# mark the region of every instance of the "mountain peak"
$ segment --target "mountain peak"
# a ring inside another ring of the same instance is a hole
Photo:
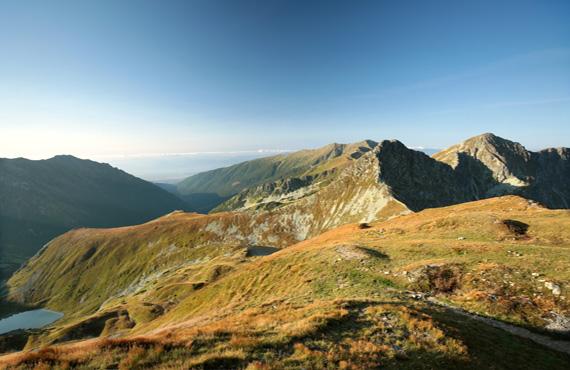
[[[372,148],[376,147],[379,143],[373,140],[369,139],[366,139],[359,142],[355,143],[356,145],[363,146],[367,147]]]
[[[491,133],[484,134],[473,137],[433,155],[434,159],[448,164],[461,172],[479,173],[481,178],[486,178],[490,182],[495,181],[502,186],[496,190],[502,192],[509,186],[517,188],[527,186],[532,176],[530,166],[532,155],[523,145],[497,136]]]
[[[447,163],[455,167],[458,165],[458,157],[459,153],[467,154],[478,159],[489,156],[489,160],[494,159],[503,162],[506,157],[523,157],[524,160],[528,160],[530,156],[530,152],[526,150],[524,146],[519,143],[502,138],[492,133],[485,133],[470,138],[458,144],[452,146],[433,155],[434,159]]]
[[[497,139],[495,138],[503,139],[490,132],[488,132],[478,135],[477,135],[466,140],[464,141],[475,140],[488,140],[486,141]]]
[[[511,141],[498,136],[492,133],[485,133],[472,137],[464,141],[460,144],[467,145],[495,145],[516,144],[521,145],[517,143]]]
[[[64,159],[79,160],[80,158],[74,156],[69,154],[58,154],[60,155],[56,155],[49,159]]]
[[[398,140],[394,139],[386,139],[381,141],[378,145],[379,148],[383,148],[383,150],[404,150],[402,149],[408,150],[412,150],[408,148],[403,143]]]
[[[46,161],[51,162],[63,163],[67,163],[71,164],[72,163],[83,162],[87,163],[92,161],[88,160],[84,160],[69,154],[59,154],[61,155],[56,155],[46,160]]]

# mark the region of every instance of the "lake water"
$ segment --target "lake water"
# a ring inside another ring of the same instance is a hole
[[[63,317],[63,313],[53,311],[45,309],[36,309],[38,310],[25,311],[8,317],[4,319],[0,320],[0,335],[18,329],[34,329],[43,327]]]

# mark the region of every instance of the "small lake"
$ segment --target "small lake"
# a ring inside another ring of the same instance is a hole
[[[63,313],[53,311],[45,309],[37,309],[35,310],[21,312],[0,320],[0,335],[18,329],[34,329],[43,327],[63,317]]]

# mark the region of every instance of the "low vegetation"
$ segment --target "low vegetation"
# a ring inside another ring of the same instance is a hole
[[[362,369],[367,368],[488,368],[565,369],[570,360],[568,355],[506,332],[463,314],[467,312],[515,325],[560,340],[570,329],[564,324],[570,316],[568,297],[570,253],[570,211],[548,210],[522,198],[509,196],[419,212],[361,226],[357,224],[343,226],[272,254],[259,256],[248,254],[246,248],[212,244],[207,258],[190,257],[197,263],[172,267],[157,279],[139,283],[137,289],[104,302],[99,309],[83,315],[69,315],[67,319],[29,338],[26,348],[36,350],[5,355],[0,363],[18,368],[135,368],[140,367],[175,368],[241,368],[245,369],[328,368]],[[48,302],[61,302],[58,308],[65,309],[64,296],[48,297]],[[116,242],[128,249],[127,239],[117,236]],[[14,290],[27,282],[23,279],[13,283]],[[71,307],[76,296],[69,296]]]

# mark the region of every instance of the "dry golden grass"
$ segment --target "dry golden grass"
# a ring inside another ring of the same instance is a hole
[[[275,368],[332,368],[360,369],[381,366],[389,368],[456,367],[474,368],[495,360],[498,369],[510,367],[485,340],[496,340],[501,351],[525,352],[512,363],[534,368],[562,368],[567,358],[491,328],[466,323],[449,312],[445,314],[407,298],[401,291],[421,289],[441,300],[477,313],[538,329],[547,324],[547,313],[570,315],[566,288],[570,282],[570,212],[543,209],[516,197],[504,197],[437,209],[431,209],[372,224],[370,228],[359,228],[357,224],[343,226],[265,257],[250,259],[218,256],[202,264],[171,271],[147,291],[125,297],[107,308],[126,310],[138,324],[121,339],[95,340],[51,347],[54,351],[23,353],[4,357],[0,360],[23,368],[52,362],[74,366],[159,366],[166,368],[184,367]],[[516,220],[529,225],[525,238],[512,236],[502,220]],[[367,251],[355,259],[348,259],[339,252],[339,246]],[[421,276],[428,283],[419,285],[412,277],[428,265],[438,266],[433,271]],[[551,293],[540,280],[557,282],[562,288],[560,296]],[[145,311],[152,303],[165,309],[154,316]],[[189,287],[198,282],[207,282],[198,289],[179,287]],[[174,303],[169,303],[174,293],[179,295]]]

